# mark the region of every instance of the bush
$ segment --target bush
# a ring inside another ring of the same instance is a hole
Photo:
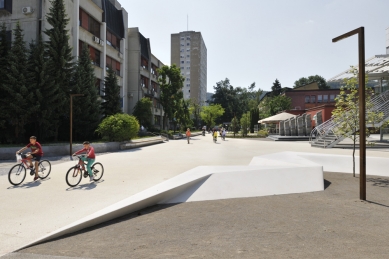
[[[138,120],[134,116],[126,114],[116,114],[108,117],[103,120],[99,125],[96,131],[102,138],[103,140],[108,141],[124,141],[129,140],[137,136],[140,127]]]
[[[268,131],[266,130],[259,130],[257,134],[258,136],[263,137],[267,137],[268,135]]]

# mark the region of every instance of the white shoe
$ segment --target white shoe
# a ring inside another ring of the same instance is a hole
[[[92,176],[90,176],[90,182],[93,182],[94,181],[94,177]]]

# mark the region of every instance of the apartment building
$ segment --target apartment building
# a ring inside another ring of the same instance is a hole
[[[161,91],[158,82],[158,75],[157,68],[161,68],[164,64],[156,57],[152,54],[151,50],[150,39],[146,38],[140,33],[138,28],[129,28],[127,33],[128,35],[128,72],[128,89],[127,96],[129,105],[128,110],[124,111],[130,114],[133,113],[136,103],[143,97],[149,98],[152,102],[153,106],[152,111],[153,115],[152,122],[155,128],[161,129],[163,121],[162,119],[164,114],[162,107],[159,101]]]
[[[192,99],[204,106],[207,99],[207,51],[201,32],[189,31],[171,34],[171,64],[176,64],[181,70],[181,72],[185,80],[183,89],[184,99]]]
[[[128,22],[128,14],[117,0],[64,0],[66,12],[70,20],[67,28],[70,35],[69,43],[73,49],[74,60],[77,60],[83,45],[86,44],[89,48],[97,80],[96,86],[103,94],[104,82],[108,67],[113,68],[116,72],[121,89],[122,105],[123,111],[128,110],[128,98],[126,98],[127,88],[126,90],[127,82],[126,42]],[[50,1],[44,0],[0,0],[0,24],[5,22],[9,37],[11,37],[11,31],[16,27],[16,23],[19,21],[24,32],[24,40],[28,43],[42,35],[44,40],[48,40],[47,36],[42,32],[50,26],[46,20],[46,16],[51,5]]]

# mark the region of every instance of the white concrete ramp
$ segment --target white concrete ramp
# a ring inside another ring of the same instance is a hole
[[[68,234],[133,212],[156,204],[163,204],[210,200],[263,196],[320,191],[324,190],[323,171],[322,165],[313,162],[297,153],[291,152],[282,152],[253,158],[252,162],[247,166],[200,166],[179,175],[136,194],[53,232],[23,247],[28,246]]]

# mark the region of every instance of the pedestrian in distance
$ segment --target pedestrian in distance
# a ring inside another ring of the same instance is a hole
[[[215,144],[217,142],[217,138],[218,132],[217,130],[214,130],[213,135],[213,140]]]
[[[18,154],[29,148],[31,148],[31,152],[27,153],[26,158],[28,159],[29,163],[30,169],[33,169],[32,160],[33,158],[35,161],[35,175],[34,180],[35,182],[38,178],[39,180],[38,171],[38,165],[40,160],[43,155],[43,152],[42,147],[38,141],[37,143],[37,139],[35,136],[31,136],[30,138],[30,142],[28,145],[21,149],[16,152],[16,154]]]
[[[91,168],[92,165],[95,161],[95,154],[94,149],[87,140],[83,144],[84,148],[74,153],[73,156],[80,154],[84,152],[86,153],[86,157],[81,157],[81,160],[85,161],[83,162],[87,161],[87,170],[90,177],[90,181],[92,182],[94,181],[94,177]]]
[[[191,135],[190,128],[187,128],[186,135],[187,139],[187,143],[190,144],[190,137]]]

